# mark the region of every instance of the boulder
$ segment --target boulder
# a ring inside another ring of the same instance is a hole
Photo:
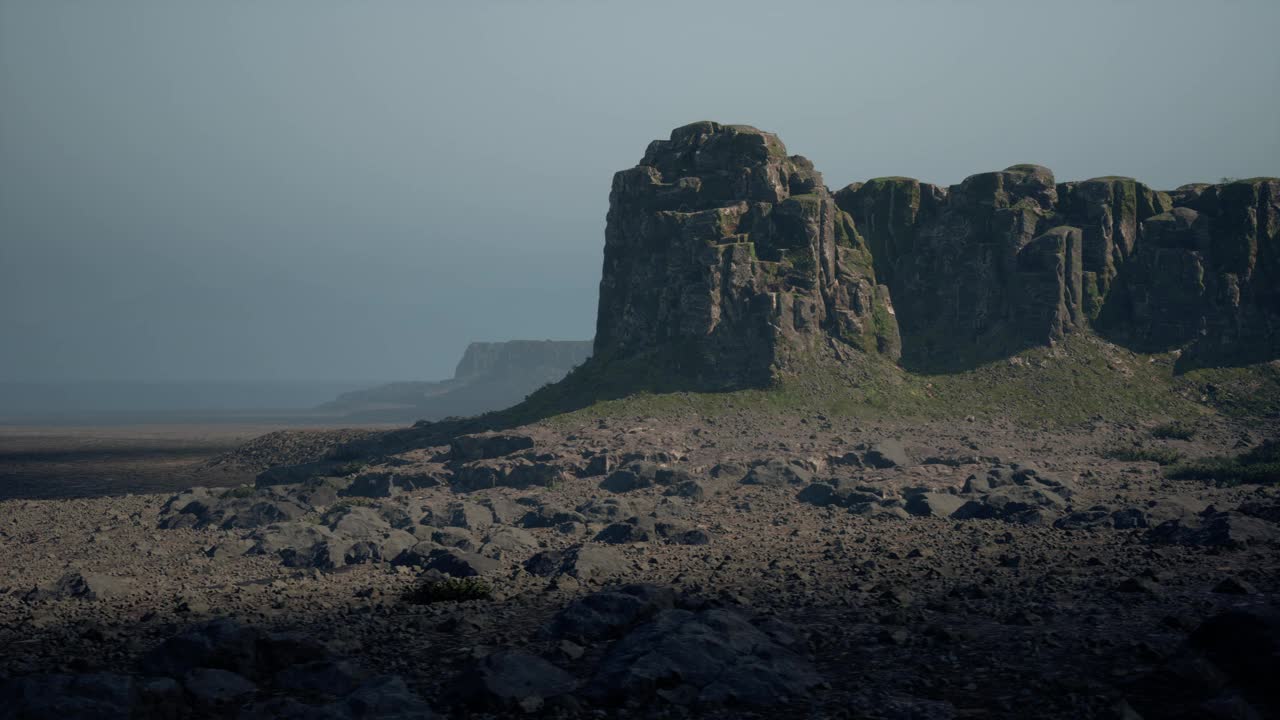
[[[502,457],[533,448],[534,442],[531,436],[514,433],[488,432],[455,437],[450,443],[450,458],[456,462],[462,462]]]
[[[1280,541],[1280,530],[1265,521],[1237,512],[1210,512],[1186,518],[1170,520],[1149,529],[1144,536],[1148,541],[1157,544],[1172,544],[1237,549],[1256,544],[1273,543]]]
[[[491,575],[497,574],[506,568],[506,564],[501,561],[488,557],[454,548],[442,548],[430,552],[423,567],[429,570],[435,570],[454,577],[467,577]]]
[[[675,593],[669,588],[643,584],[633,584],[610,590],[593,593],[574,601],[554,616],[546,628],[546,634],[556,639],[570,639],[582,642],[592,642],[614,638],[660,611],[674,607]]]
[[[623,556],[616,551],[606,546],[597,544],[574,545],[563,551],[543,551],[529,558],[524,564],[524,569],[534,575],[545,576],[565,574],[583,581],[598,580],[621,574],[629,565]]]
[[[886,439],[871,445],[863,452],[862,463],[869,467],[883,469],[887,468],[904,467],[911,465],[911,460],[901,442],[890,439]]]
[[[88,673],[84,674],[41,674],[0,680],[0,714],[7,717],[35,720],[66,720],[78,718],[100,718],[104,720],[125,720],[132,717],[137,707],[134,700],[134,680],[127,675],[111,673]]]
[[[761,485],[771,487],[784,487],[788,485],[799,485],[811,482],[813,476],[809,470],[798,464],[778,459],[774,459],[751,467],[741,479],[741,484],[750,485]]]
[[[182,684],[196,706],[207,711],[224,710],[244,702],[257,692],[257,687],[248,679],[236,673],[216,668],[196,668],[185,674],[182,679]]]
[[[72,598],[86,600],[99,600],[115,598],[124,595],[130,590],[132,583],[130,579],[98,573],[73,570],[64,574],[51,584],[35,588],[24,597],[29,601]]]
[[[942,492],[924,492],[907,496],[905,510],[912,515],[930,517],[952,518],[968,501],[961,496]]]
[[[573,676],[540,657],[517,651],[503,651],[483,657],[458,677],[453,691],[471,705],[494,710],[514,710],[532,713],[542,708],[546,700],[573,692],[579,684]]]
[[[599,488],[612,492],[623,493],[652,486],[657,482],[658,468],[654,463],[639,462],[612,472],[600,483]]]
[[[712,706],[730,703],[751,706],[783,705],[805,699],[822,680],[796,643],[797,632],[776,622],[771,629],[753,624],[747,617],[727,609],[713,609],[696,612],[669,608],[626,634],[611,647],[585,691],[600,701],[653,698],[679,704]]]

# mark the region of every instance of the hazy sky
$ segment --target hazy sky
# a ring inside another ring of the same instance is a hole
[[[431,379],[448,376],[467,341],[521,338],[587,339],[592,335],[611,173],[636,163],[649,141],[695,119],[751,124],[779,133],[791,151],[812,158],[832,188],[878,175],[908,175],[943,184],[1022,161],[1048,165],[1064,180],[1123,173],[1164,188],[1198,180],[1280,174],[1280,4],[1277,0],[741,2],[521,2],[0,0],[0,379]]]

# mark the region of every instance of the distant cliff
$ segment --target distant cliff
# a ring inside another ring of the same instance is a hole
[[[435,382],[400,382],[342,394],[334,401],[316,408],[326,412],[338,412],[364,420],[412,420],[474,415],[505,408],[520,402],[531,392],[548,383],[556,382],[591,355],[591,341],[536,341],[518,340],[505,342],[475,342],[468,346],[451,379]]]
[[[699,121],[650,144],[638,166],[616,173],[610,194],[593,368],[635,358],[704,387],[755,385],[767,382],[794,359],[827,352],[844,362],[899,361],[910,370],[962,369],[1087,330],[1140,352],[1181,350],[1183,365],[1244,363],[1280,357],[1280,179],[1261,178],[1159,192],[1127,177],[1058,183],[1047,168],[1028,164],[976,175],[948,188],[905,178],[881,178],[830,192],[808,159],[789,155],[777,136],[746,126]]]

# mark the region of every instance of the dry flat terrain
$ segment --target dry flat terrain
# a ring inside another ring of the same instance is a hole
[[[1273,485],[1168,478],[1173,461],[1245,453],[1277,435],[1276,421],[1239,422],[1208,416],[1181,424],[1090,422],[1054,429],[1001,420],[908,422],[745,410],[710,417],[694,412],[590,418],[579,414],[433,444],[430,424],[378,437],[328,432],[269,435],[208,466],[250,469],[276,453],[292,465],[263,473],[254,487],[115,497],[0,501],[0,717],[477,717],[533,714],[554,717],[1251,718],[1275,711],[1275,605],[1280,586],[1280,500]]]
[[[78,497],[171,491],[198,484],[223,485],[251,481],[256,471],[218,475],[202,467],[209,460],[251,439],[278,429],[278,423],[200,423],[78,426],[74,425],[0,425],[0,499]]]

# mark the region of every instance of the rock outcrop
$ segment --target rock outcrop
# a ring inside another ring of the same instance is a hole
[[[1030,164],[974,175],[949,188],[896,176],[848,185],[832,195],[809,159],[789,155],[777,136],[747,126],[700,122],[675,129],[668,140],[653,141],[638,166],[615,174],[610,198],[595,350],[601,365],[627,358],[698,387],[764,385],[795,360],[829,351],[846,363],[880,356],[926,372],[960,369],[1059,341],[1086,328],[1133,349],[1147,352],[1182,350],[1182,364],[1250,362],[1280,357],[1280,180],[1264,178],[1159,191],[1130,178],[1112,177],[1058,183],[1049,169]]]
[[[668,140],[653,141],[638,166],[615,174],[610,198],[595,350],[602,362],[642,356],[677,371],[707,387],[766,382],[776,369],[798,355],[837,344],[863,353],[897,359],[900,349],[897,325],[887,289],[877,283],[870,252],[847,213],[838,207],[811,162],[800,156],[790,156],[777,136],[747,126],[700,122],[675,129]]]
[[[1172,193],[1156,191],[1132,179],[1113,177],[1057,184],[1048,168],[1021,164],[1002,171],[972,176],[947,189],[908,178],[882,178],[845,187],[834,196],[868,240],[877,275],[889,287],[899,316],[906,364],[929,369],[977,362],[1058,341],[1069,333],[1089,326],[1126,345],[1149,352],[1186,348],[1189,358],[1207,362],[1252,361],[1280,356],[1280,264],[1280,180],[1262,179],[1183,187]]]
[[[1280,179],[1259,178],[1212,186],[1185,186],[1174,192],[1176,207],[1143,220],[1137,250],[1117,275],[1116,289],[1107,299],[1098,322],[1099,329],[1142,350],[1156,351],[1185,347],[1188,365],[1229,364],[1280,358]]]

